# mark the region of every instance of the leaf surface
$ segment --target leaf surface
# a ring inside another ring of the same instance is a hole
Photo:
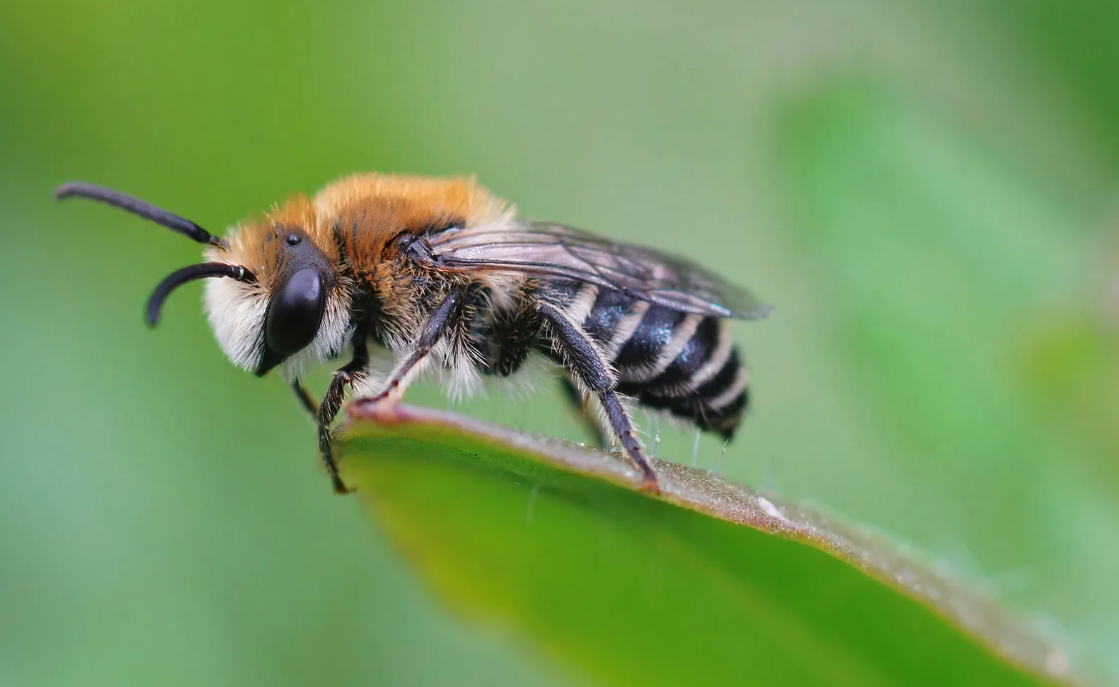
[[[887,545],[806,509],[783,505],[705,472],[657,460],[663,494],[638,492],[639,477],[619,456],[492,426],[451,413],[406,406],[386,407],[357,403],[338,443],[346,480],[354,486],[375,522],[435,593],[462,614],[505,631],[575,673],[603,684],[923,685],[1038,685],[1070,680],[1062,650],[1047,643],[1016,618],[977,595],[903,558]]]

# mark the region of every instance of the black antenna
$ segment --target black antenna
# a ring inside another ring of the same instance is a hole
[[[71,182],[57,188],[54,195],[57,200],[73,197],[79,197],[101,202],[128,212],[168,228],[197,242],[214,246],[224,250],[226,246],[224,242],[195,223],[172,213],[118,191],[83,182]]]
[[[223,263],[212,262],[193,265],[175,271],[159,283],[149,299],[147,310],[147,323],[154,328],[159,322],[163,303],[173,290],[182,285],[191,281],[206,278],[225,277],[248,283],[255,283],[255,276],[248,270],[242,266]]]

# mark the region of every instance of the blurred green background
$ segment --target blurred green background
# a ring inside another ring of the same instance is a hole
[[[51,188],[81,178],[126,190],[217,230],[294,192],[313,192],[333,178],[359,169],[445,175],[469,172],[531,217],[554,220],[695,257],[776,304],[770,320],[735,325],[753,371],[754,413],[733,446],[704,439],[698,464],[787,498],[809,500],[873,529],[995,596],[1067,646],[1074,665],[1119,680],[1119,239],[1114,199],[1119,162],[1119,6],[1075,0],[1057,5],[1040,2],[639,2],[631,1],[414,3],[39,2],[7,0],[0,5],[0,275],[4,289],[0,354],[0,685],[300,685],[560,685],[566,678],[521,651],[517,637],[463,626],[436,607],[360,515],[357,500],[335,498],[316,464],[312,427],[279,379],[257,380],[226,362],[201,315],[197,284],[172,298],[158,332],[144,330],[141,305],[160,277],[199,258],[196,246],[158,227],[88,204],[54,205]],[[464,412],[512,426],[580,440],[583,431],[551,390],[520,404],[495,396],[467,403]],[[657,454],[689,461],[692,434],[664,428]],[[443,406],[439,392],[423,386],[409,400]]]

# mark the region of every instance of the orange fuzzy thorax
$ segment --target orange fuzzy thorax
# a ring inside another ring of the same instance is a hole
[[[312,201],[303,196],[296,196],[275,207],[260,220],[243,222],[227,237],[228,251],[210,251],[212,259],[243,265],[256,275],[262,288],[270,289],[279,270],[273,242],[292,232],[306,233],[332,264],[340,259],[335,231],[358,272],[372,272],[383,259],[394,257],[384,251],[390,242],[402,233],[415,233],[452,226],[475,226],[498,220],[506,210],[506,203],[492,196],[472,179],[436,179],[413,176],[390,176],[375,174],[359,174],[331,183],[319,192]]]

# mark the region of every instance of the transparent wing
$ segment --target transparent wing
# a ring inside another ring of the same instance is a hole
[[[611,242],[579,230],[556,224],[524,221],[509,227],[450,229],[432,237],[431,242],[440,269],[510,271],[535,275],[565,277],[621,291],[640,299],[679,311],[727,318],[754,319],[766,316],[770,309],[749,293],[687,260],[669,256],[643,247]]]

